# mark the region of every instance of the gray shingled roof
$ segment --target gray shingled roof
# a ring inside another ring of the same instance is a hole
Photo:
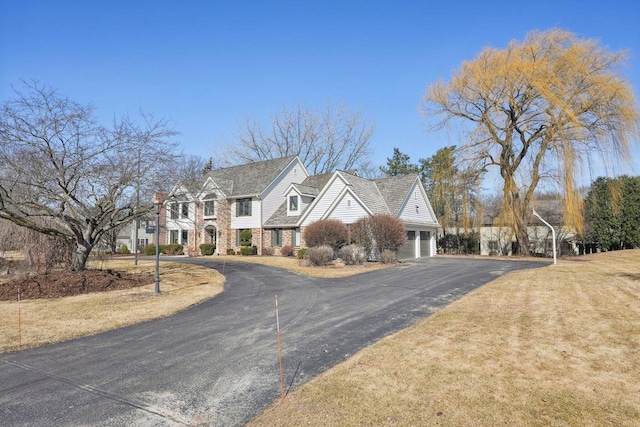
[[[302,194],[306,195],[317,196],[319,193],[319,189],[315,187],[299,184],[295,184],[294,182],[293,187],[295,188]]]
[[[262,193],[277,177],[297,156],[289,156],[282,158],[250,163],[242,165],[213,170],[207,174],[217,184],[227,197],[232,197],[248,195],[256,195]]]
[[[334,174],[332,173],[324,173],[326,174],[315,175],[307,177],[301,184],[293,184],[302,194],[310,194],[317,196]],[[286,199],[265,223],[265,226],[295,226],[300,218],[309,207],[310,205],[305,206],[298,216],[287,216],[287,203]]]
[[[287,216],[287,205],[285,200],[280,206],[265,223],[265,226],[269,226],[276,227],[276,226],[291,227],[295,226],[300,218],[300,216]],[[309,207],[306,205],[305,210]]]
[[[416,179],[417,175],[413,174],[411,175],[396,176],[378,179],[374,180],[391,214],[397,216],[408,193]]]
[[[355,195],[362,200],[365,205],[371,210],[372,214],[390,214],[390,211],[375,182],[370,180],[346,173],[347,172],[341,172],[346,179]]]
[[[342,176],[346,179],[353,193],[375,214],[386,214],[397,215],[407,195],[417,176],[415,175],[399,176],[373,180],[369,180],[349,173],[341,171]],[[274,213],[264,225],[269,226],[295,226],[304,212],[299,216],[287,216],[286,200]],[[334,174],[330,173],[308,177],[301,185],[305,187],[315,188],[318,194]]]

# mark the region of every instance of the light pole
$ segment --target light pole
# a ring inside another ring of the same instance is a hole
[[[160,221],[160,214],[162,207],[163,202],[157,194],[154,201],[154,208],[156,216],[156,236],[155,249],[156,253],[155,264],[155,294],[159,294],[160,290],[159,264],[159,247]]]
[[[535,216],[546,225],[550,228],[552,232],[552,236],[553,254],[554,264],[556,264],[556,236],[554,228],[537,213],[534,208],[533,213],[534,217]]]

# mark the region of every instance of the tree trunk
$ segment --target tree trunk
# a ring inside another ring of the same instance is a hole
[[[75,250],[71,261],[71,271],[80,271],[85,270],[87,261],[92,248],[92,246],[86,243],[77,242]]]

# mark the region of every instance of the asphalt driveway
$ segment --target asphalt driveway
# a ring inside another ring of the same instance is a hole
[[[510,270],[545,266],[545,263],[435,257],[343,279],[316,279],[261,265],[229,262],[225,264],[226,286],[222,295],[174,316],[63,343],[0,356],[0,426],[37,425],[156,426],[189,424],[195,421],[208,425],[233,426],[245,423],[279,397],[279,384],[274,297],[278,295],[286,386],[294,388],[370,344],[427,316],[436,308],[444,306],[475,288]],[[184,258],[179,261],[212,266],[211,258]],[[214,259],[214,267],[220,270],[223,263]]]

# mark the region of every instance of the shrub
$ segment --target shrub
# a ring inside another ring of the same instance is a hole
[[[406,234],[406,230],[402,221],[395,217],[390,215],[375,215],[369,218],[372,236],[380,252],[387,250],[394,252],[405,243],[407,238]]]
[[[249,229],[245,229],[240,232],[240,246],[246,247],[250,247],[252,244],[252,231]]]
[[[285,257],[289,257],[294,256],[295,252],[295,248],[290,245],[283,245],[280,250],[280,254]]]
[[[230,248],[226,250],[226,254],[229,255],[236,255],[236,253],[234,249]]]
[[[306,255],[307,249],[308,248],[300,248],[297,252],[297,258],[300,259],[304,259]]]
[[[336,252],[347,243],[349,233],[347,227],[340,220],[320,220],[306,227],[304,233],[304,239],[309,247],[330,246]]]
[[[361,247],[368,258],[372,252],[374,246],[373,235],[371,229],[371,222],[369,217],[363,217],[354,223],[351,228],[351,235],[352,239],[357,245]]]
[[[396,262],[396,253],[390,250],[386,249],[380,253],[379,260],[384,264],[392,264]]]
[[[267,256],[273,256],[275,252],[274,248],[270,246],[266,247],[263,247],[262,250],[262,255]]]
[[[246,246],[244,246],[240,248],[240,251],[241,255],[247,256],[256,254],[256,247]]]
[[[143,250],[144,255],[150,256],[155,255],[156,248],[155,244],[150,244],[146,246],[145,246]]]
[[[214,243],[204,243],[199,246],[200,250],[200,251],[204,256],[213,255],[213,252],[214,254],[216,248],[216,244]]]
[[[367,255],[363,249],[357,246],[346,246],[341,249],[345,264],[350,265],[363,265],[367,258]]]
[[[161,244],[159,248],[161,253],[168,255],[183,255],[184,253],[184,249],[183,245],[175,243],[172,244],[162,245]]]
[[[306,256],[312,266],[323,266],[332,261],[333,260],[334,250],[330,246],[324,245],[323,246],[311,247],[306,251]]]
[[[120,254],[129,254],[131,253],[126,244],[122,244],[122,245],[120,249]]]

